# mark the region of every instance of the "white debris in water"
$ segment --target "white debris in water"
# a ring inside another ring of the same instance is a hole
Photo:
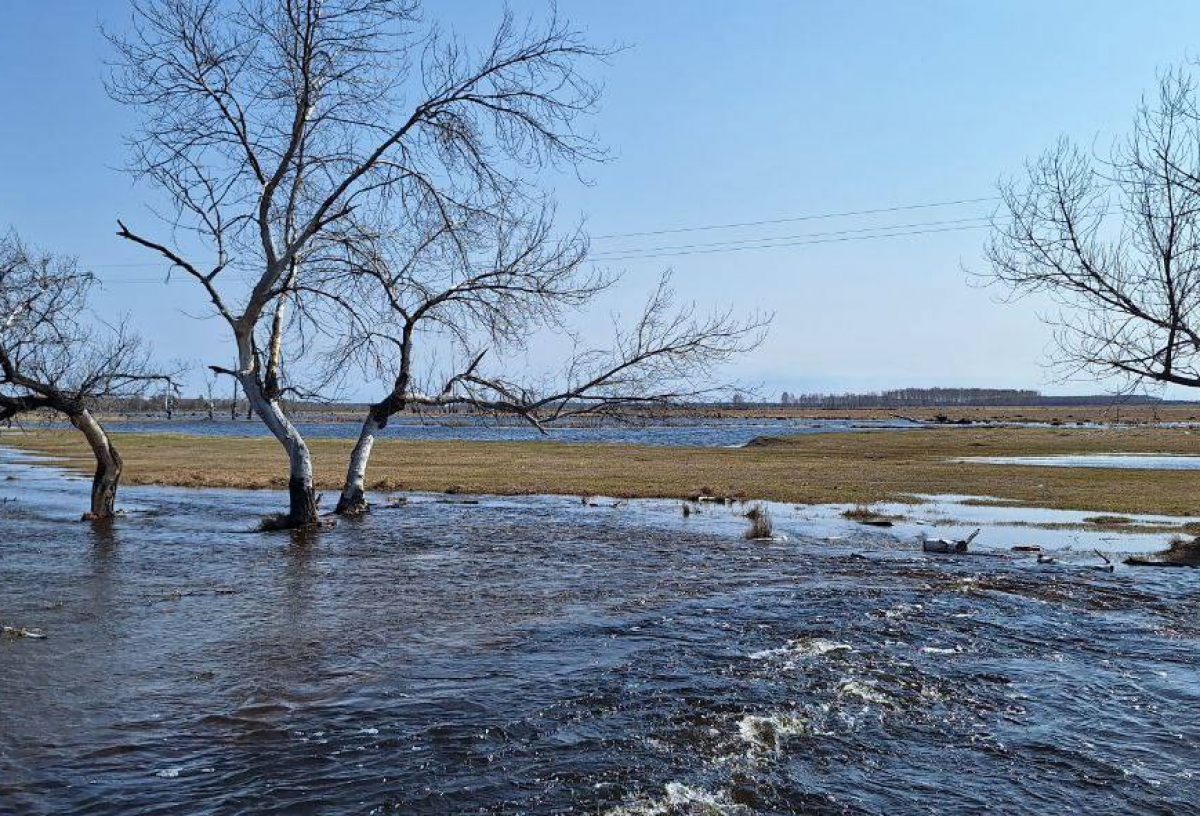
[[[812,731],[807,719],[793,712],[778,712],[770,715],[746,715],[739,723],[738,729],[741,739],[755,748],[776,752],[780,752],[783,742],[788,738],[808,735]]]
[[[653,799],[644,799],[622,805],[607,811],[607,816],[748,816],[751,812],[748,807],[734,802],[727,791],[712,792],[671,781],[665,787],[665,796]]]
[[[379,734],[379,729],[374,727],[360,729],[359,733],[366,735],[375,735]]]
[[[173,779],[179,776],[183,769],[180,767],[164,768],[156,772],[155,776],[162,778]]]
[[[791,640],[783,647],[758,651],[750,654],[749,658],[755,660],[766,660],[778,658],[788,658],[792,659],[823,656],[829,654],[848,653],[854,651],[850,645],[819,638],[805,639]]]

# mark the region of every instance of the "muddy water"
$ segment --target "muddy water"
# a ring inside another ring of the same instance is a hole
[[[127,490],[130,515],[108,531],[77,523],[85,485],[10,463],[1,467],[0,518],[0,624],[44,630],[46,639],[0,638],[0,813],[610,813],[619,814],[884,813],[1194,813],[1200,757],[1200,574],[1193,570],[1097,571],[998,556],[927,557],[885,533],[863,531],[835,544],[801,536],[767,544],[738,538],[744,522],[722,507],[689,518],[540,498],[447,504],[430,498],[349,521],[310,540],[246,532],[251,517],[276,508],[278,495],[227,491]]]

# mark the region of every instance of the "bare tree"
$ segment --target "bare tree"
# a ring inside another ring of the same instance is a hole
[[[205,385],[206,389],[204,401],[204,405],[206,412],[207,418],[210,422],[215,420],[216,401],[215,396],[216,374],[213,372],[205,377]]]
[[[151,369],[147,347],[123,325],[108,327],[86,320],[87,299],[94,280],[90,274],[79,269],[74,259],[36,251],[24,244],[14,232],[0,236],[0,420],[8,420],[28,412],[45,409],[61,412],[85,437],[97,461],[91,496],[91,510],[84,518],[111,519],[123,463],[111,439],[91,411],[102,400],[142,396],[150,385],[161,382],[173,388],[170,377]]]
[[[986,249],[991,276],[1019,293],[1045,292],[1066,308],[1054,322],[1063,362],[1072,370],[1122,378],[1130,388],[1146,381],[1200,387],[1200,124],[1194,80],[1184,72],[1172,71],[1162,76],[1156,96],[1142,102],[1129,135],[1115,146],[1110,157],[1098,159],[1064,139],[1027,166],[1023,179],[1001,183],[1002,206]]]
[[[340,323],[349,327],[331,357],[330,371],[343,373],[358,364],[369,382],[385,382],[388,390],[368,410],[349,462],[337,513],[365,511],[365,474],[376,437],[393,415],[407,408],[466,406],[472,410],[520,417],[543,432],[547,424],[582,415],[630,419],[647,410],[713,393],[718,388],[708,382],[716,367],[759,343],[771,317],[757,314],[741,320],[728,311],[700,315],[694,306],[677,304],[668,275],[664,275],[630,326],[615,325],[611,348],[582,348],[565,321],[568,312],[589,305],[614,279],[586,264],[587,242],[579,231],[555,238],[548,207],[516,212],[493,205],[449,216],[443,204],[420,226],[411,223],[394,230],[389,240],[348,242],[321,290],[338,294],[331,302],[351,313]],[[565,349],[560,371],[533,381],[507,373],[502,362],[523,351],[539,330],[542,343],[553,342]]]
[[[285,523],[296,526],[313,523],[317,516],[309,447],[279,405],[288,383],[284,357],[298,355],[286,345],[288,310],[303,298],[322,295],[308,280],[309,259],[352,234],[349,221],[382,207],[403,207],[408,202],[467,200],[478,188],[519,197],[524,189],[514,169],[590,155],[595,148],[572,127],[577,116],[593,107],[598,90],[577,72],[578,62],[605,55],[553,17],[543,26],[520,26],[507,15],[489,45],[476,53],[418,16],[415,3],[404,0],[165,0],[135,3],[130,31],[111,37],[118,56],[109,92],[141,113],[141,126],[130,142],[135,172],[166,192],[174,207],[164,215],[172,233],[166,240],[120,225],[119,236],[148,248],[196,281],[216,314],[228,324],[236,351],[236,365],[214,368],[236,377],[253,408],[288,452],[290,507]]]

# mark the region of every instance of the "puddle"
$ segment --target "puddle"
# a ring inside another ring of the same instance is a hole
[[[1156,454],[1111,453],[1107,454],[1070,454],[1035,456],[984,456],[962,457],[952,461],[982,464],[1086,468],[1104,468],[1150,470],[1200,470],[1200,456],[1184,454]]]

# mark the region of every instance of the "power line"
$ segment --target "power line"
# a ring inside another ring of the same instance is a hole
[[[592,240],[605,240],[617,238],[638,237],[722,229],[728,229],[825,219],[876,214],[988,202],[1000,200],[999,196],[984,197],[903,205],[851,211],[803,215],[783,218],[744,222],[683,227],[636,232],[616,233],[592,236]]]
[[[766,236],[757,238],[651,247],[633,247],[596,253],[592,259],[602,259],[610,256],[716,247],[731,247],[768,242],[866,233],[985,222],[991,223],[992,219],[988,215],[968,218],[914,222],[903,224],[888,225],[786,235]]]
[[[609,262],[632,260],[641,260],[668,257],[743,251],[747,250],[780,248],[831,243],[837,243],[919,235],[987,229],[990,224],[980,224],[971,226],[957,226],[868,235],[856,235],[777,243],[748,246],[732,247],[721,249],[699,249],[677,252],[669,252],[645,254],[628,254],[615,257],[601,257],[596,259]]]
[[[642,251],[632,249],[593,256],[590,260],[598,262],[616,262],[756,250],[761,250],[833,243],[839,243],[978,230],[991,227],[991,218],[974,218],[935,222],[918,222],[913,224],[874,228],[814,233],[765,239],[760,239],[761,243],[741,245],[749,242],[728,242],[736,245],[727,245],[723,243],[694,245],[674,252],[672,247],[652,248]],[[172,282],[164,278],[100,278],[101,284],[164,283]],[[971,223],[984,220],[988,223]],[[923,227],[919,229],[907,229],[910,227]],[[937,226],[945,223],[952,226]]]
[[[592,260],[601,261],[633,260],[808,245],[980,229],[989,224],[970,225],[976,222],[992,220],[988,215],[969,218],[917,222],[905,224],[733,240],[648,247],[632,247],[607,250],[592,256]],[[919,210],[988,202],[1000,200],[999,196],[970,198],[890,206],[858,210],[812,214],[755,221],[705,225],[593,236],[591,240],[642,237],[752,227]],[[163,268],[173,266],[164,261],[89,265],[94,269]],[[146,283],[169,282],[161,278],[108,278],[100,280],[107,283]]]

